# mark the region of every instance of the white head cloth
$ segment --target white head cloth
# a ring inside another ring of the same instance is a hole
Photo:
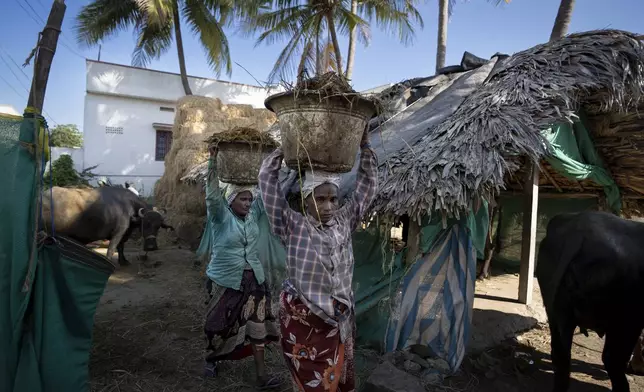
[[[257,190],[257,185],[240,185],[228,183],[220,182],[220,186],[224,185],[224,196],[226,200],[229,205],[233,202],[239,193],[246,191],[249,191],[255,198]]]
[[[332,184],[339,188],[341,179],[340,175],[336,173],[332,173],[318,170],[313,171],[309,170],[306,170],[305,175],[305,180],[302,186],[302,193],[305,199],[312,193],[314,189],[321,185],[326,184]]]

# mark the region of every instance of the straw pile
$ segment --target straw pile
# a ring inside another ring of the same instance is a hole
[[[176,229],[176,234],[179,239],[194,248],[198,245],[206,212],[204,188],[183,183],[179,180],[194,166],[207,160],[208,155],[206,140],[214,134],[224,132],[237,127],[244,127],[265,130],[275,121],[275,116],[266,109],[255,109],[248,105],[224,105],[219,99],[196,96],[186,96],[178,101],[173,129],[173,139],[171,148],[165,158],[165,172],[155,188],[155,200],[157,205],[166,208],[168,212],[167,219]]]

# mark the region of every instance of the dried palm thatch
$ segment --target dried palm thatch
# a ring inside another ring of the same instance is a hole
[[[413,217],[438,211],[449,216],[458,216],[460,212],[470,210],[482,199],[490,201],[504,186],[507,176],[518,169],[517,156],[524,156],[536,163],[548,152],[548,145],[538,132],[552,124],[573,120],[577,111],[582,107],[593,114],[617,117],[631,116],[636,112],[644,94],[644,45],[639,36],[615,29],[574,34],[558,41],[540,45],[514,55],[499,63],[486,82],[468,97],[448,120],[429,129],[426,136],[412,147],[403,149],[387,162],[381,178],[381,189],[371,209],[378,213],[401,215],[408,214]]]

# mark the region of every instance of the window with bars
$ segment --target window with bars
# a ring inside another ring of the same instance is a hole
[[[165,156],[170,150],[172,142],[172,131],[158,130],[156,132],[156,138],[155,161],[164,161]]]

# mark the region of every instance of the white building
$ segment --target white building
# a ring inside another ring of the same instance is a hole
[[[126,181],[132,182],[142,195],[152,195],[154,185],[164,172],[164,158],[170,147],[172,139],[171,129],[174,119],[176,101],[185,94],[178,74],[90,60],[86,60],[86,92],[84,110],[84,150],[83,168],[99,165],[93,172],[110,179],[112,183],[122,184]],[[224,104],[248,104],[258,108],[264,107],[263,103],[268,94],[266,89],[255,86],[196,77],[188,77],[193,94],[221,99]]]

